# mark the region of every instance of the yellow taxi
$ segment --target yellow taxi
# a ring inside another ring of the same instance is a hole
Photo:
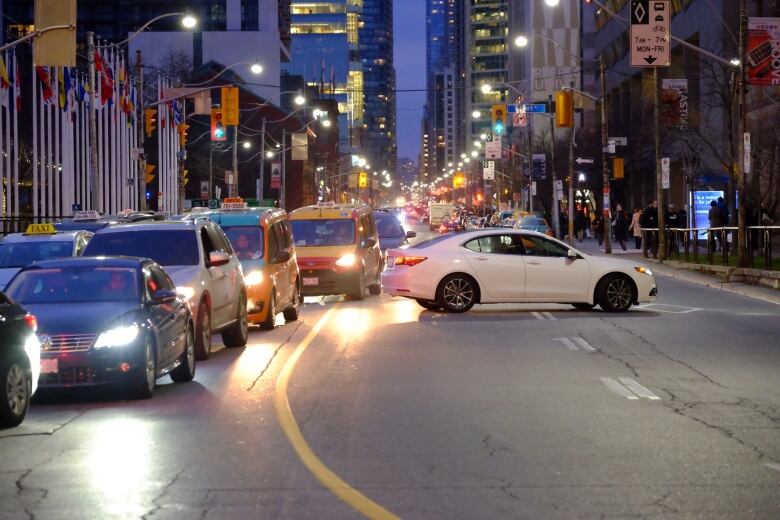
[[[370,207],[366,205],[344,205],[327,202],[296,209],[290,213],[290,221],[298,258],[298,265],[301,275],[303,296],[346,294],[354,300],[363,300],[367,288],[371,296],[381,293],[381,275],[383,263],[375,220]]]
[[[287,212],[277,208],[251,208],[239,197],[224,200],[221,209],[193,214],[194,218],[207,217],[220,226],[227,236],[241,264],[247,289],[247,307],[248,321],[253,324],[259,324],[262,329],[269,330],[274,328],[276,315],[281,311],[286,321],[298,320],[301,299],[301,285]]]

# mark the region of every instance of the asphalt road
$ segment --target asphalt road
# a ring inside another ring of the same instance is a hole
[[[660,276],[658,302],[619,316],[554,305],[479,306],[465,316],[426,312],[414,302],[382,295],[354,303],[335,298],[307,299],[300,323],[282,325],[269,334],[254,330],[247,348],[222,350],[198,366],[195,382],[179,386],[162,380],[153,400],[124,402],[114,392],[73,392],[38,395],[27,420],[19,429],[0,431],[0,518],[299,519],[362,518],[356,507],[405,518],[467,519],[484,518],[780,518],[780,309],[776,305]]]

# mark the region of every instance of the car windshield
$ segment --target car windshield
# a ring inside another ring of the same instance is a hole
[[[262,258],[264,248],[263,229],[258,226],[222,226],[223,230],[229,239],[232,246],[239,260],[254,260]]]
[[[405,235],[404,231],[397,219],[393,216],[384,215],[380,216],[376,216],[376,223],[379,237],[384,238],[397,237]]]
[[[126,301],[136,301],[139,297],[137,272],[134,268],[116,267],[78,267],[33,269],[21,272],[12,282],[6,291],[11,298],[22,304],[75,303]]]
[[[164,266],[174,266],[197,265],[199,261],[198,247],[196,235],[193,229],[181,230],[131,230],[102,234],[98,233],[92,238],[84,252],[83,256],[132,256],[152,259]]]
[[[354,220],[348,219],[321,219],[319,220],[295,220],[291,221],[292,227],[292,232],[296,246],[338,246],[351,245],[356,243]]]
[[[23,267],[37,261],[67,257],[72,255],[73,245],[72,241],[32,241],[31,242],[9,243],[0,243],[0,268],[14,268]]]

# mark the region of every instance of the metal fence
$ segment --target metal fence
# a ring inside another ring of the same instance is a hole
[[[707,264],[728,266],[730,259],[736,258],[738,253],[737,242],[738,227],[721,227],[708,229],[698,228],[673,228],[665,230],[667,258],[688,262],[701,263],[701,258],[706,258]],[[780,226],[749,226],[747,237],[747,246],[749,267],[773,270],[773,241],[780,247]],[[642,229],[642,248],[645,259],[651,253],[656,256],[658,244],[658,228]]]
[[[0,237],[4,237],[10,234],[15,233],[24,232],[30,224],[45,223],[53,223],[69,217],[51,216],[45,217],[41,216],[24,215],[17,217],[0,217]]]

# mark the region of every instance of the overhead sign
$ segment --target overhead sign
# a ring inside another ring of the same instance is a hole
[[[670,32],[671,12],[669,0],[631,0],[631,32],[630,36],[631,58],[631,65],[635,67],[665,67],[671,64],[671,49]]]
[[[483,180],[495,180],[495,161],[482,161],[483,175]]]
[[[275,189],[281,188],[281,162],[273,162],[271,166],[271,175],[270,188]]]
[[[535,103],[533,104],[527,104],[523,105],[524,109],[523,111],[527,113],[547,113],[547,105],[544,103]]]
[[[746,59],[748,66],[748,83],[752,85],[762,85],[767,86],[780,85],[780,60],[777,55],[780,51],[780,18],[765,18],[749,17],[748,22],[748,33]]]
[[[485,146],[485,155],[486,159],[501,159],[501,136],[494,136],[491,141],[486,141]]]

